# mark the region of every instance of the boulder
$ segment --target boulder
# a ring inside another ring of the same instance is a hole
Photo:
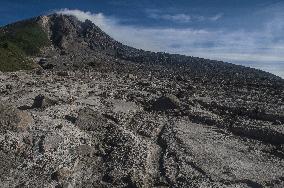
[[[4,133],[7,131],[18,132],[25,131],[32,122],[32,118],[29,113],[25,112],[23,112],[9,105],[5,104],[1,101],[0,106],[0,133]]]
[[[69,74],[67,71],[60,71],[56,73],[58,74],[57,75],[62,77],[66,77],[70,75]]]
[[[36,96],[34,100],[34,102],[31,108],[46,108],[57,104],[57,101],[55,100],[40,94],[41,95]]]
[[[45,70],[49,70],[54,68],[54,65],[52,64],[47,64],[41,67]]]
[[[38,64],[41,66],[43,66],[47,64],[47,59],[45,58],[43,58],[39,60]]]
[[[88,108],[84,108],[79,111],[78,118],[75,123],[81,130],[90,131],[96,131],[96,130],[101,128],[104,125],[108,123],[108,119],[98,112],[92,110]]]
[[[151,108],[149,109],[156,111],[163,111],[177,109],[180,107],[180,100],[174,95],[167,95],[163,96],[154,101],[151,105]]]

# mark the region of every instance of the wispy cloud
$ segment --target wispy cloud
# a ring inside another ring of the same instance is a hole
[[[188,22],[192,21],[192,17],[190,15],[184,14],[176,14],[172,15],[168,14],[164,14],[160,15],[156,13],[151,13],[147,16],[154,19],[161,19],[175,22],[179,22],[183,23],[184,22]]]
[[[55,12],[59,14],[72,15],[76,17],[81,21],[89,20],[96,24],[98,26],[105,30],[107,32],[111,32],[108,34],[111,34],[113,29],[115,28],[118,22],[119,21],[114,18],[107,17],[102,13],[100,13],[94,14],[90,12],[85,12],[80,10],[62,9],[58,11]]]
[[[256,61],[261,63],[270,62],[284,62],[284,55],[283,51],[284,47],[284,41],[274,37],[284,30],[284,24],[280,24],[281,20],[277,16],[269,21],[264,29],[260,31],[250,32],[244,30],[232,31],[200,29],[186,28],[166,28],[140,27],[132,25],[128,25],[120,24],[119,19],[107,16],[101,13],[95,14],[88,12],[83,12],[79,10],[73,10],[65,9],[58,12],[60,13],[73,15],[82,21],[89,19],[115,39],[128,45],[138,48],[155,51],[163,51],[171,53],[177,53],[214,59],[234,62],[247,61]],[[277,70],[280,72],[284,72],[284,70]]]
[[[214,16],[210,17],[209,16],[209,20],[214,21],[216,21],[222,18],[223,17],[223,13],[219,13]]]
[[[160,11],[161,10],[151,9],[147,9],[146,12],[147,16],[150,18],[158,20],[163,20],[180,23],[185,23],[197,21],[216,21],[222,18],[223,16],[222,12],[215,15],[209,16],[195,15],[191,15],[183,13],[173,14],[166,14]]]

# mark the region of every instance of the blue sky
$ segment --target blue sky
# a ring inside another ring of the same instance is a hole
[[[0,5],[0,25],[4,25],[19,20],[44,14],[48,14],[54,12],[58,12],[75,15],[81,20],[90,19],[114,38],[126,44],[147,50],[158,51],[164,51],[172,53],[177,53],[226,61],[262,69],[284,77],[284,0],[174,0],[112,0],[106,1],[94,0],[1,0]]]

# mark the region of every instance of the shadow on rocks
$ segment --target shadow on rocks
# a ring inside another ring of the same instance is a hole
[[[43,109],[47,108],[51,106],[57,105],[59,103],[55,100],[50,98],[40,94],[41,95],[36,96],[32,105],[33,106],[28,106],[26,105],[18,107],[18,109],[22,110],[35,109]]]

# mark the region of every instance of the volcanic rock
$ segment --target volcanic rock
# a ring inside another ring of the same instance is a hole
[[[181,104],[179,103],[181,103],[177,97],[173,95],[165,95],[167,96],[163,96],[154,101],[151,106],[151,110],[162,111],[164,111],[172,109],[177,109],[179,108]]]
[[[35,97],[33,105],[32,104],[31,108],[43,108],[43,109],[57,104],[57,101],[48,97],[47,97],[43,95],[39,95]]]
[[[73,16],[53,15],[39,17],[6,26],[0,29],[1,34],[6,34],[25,31],[30,27],[38,33],[45,34],[48,41],[30,59],[42,59],[42,69],[47,69],[38,74],[34,71],[0,72],[0,187],[6,188],[13,187],[114,187],[284,187],[284,80],[274,75],[258,70],[222,62],[195,57],[164,53],[157,53],[136,49],[117,42],[90,21],[81,22]]]
[[[22,112],[19,110],[9,105],[3,104],[3,101],[1,101],[0,106],[0,133],[4,133],[7,131],[11,131],[16,132],[25,131],[29,126],[32,122],[32,117],[26,112]]]

